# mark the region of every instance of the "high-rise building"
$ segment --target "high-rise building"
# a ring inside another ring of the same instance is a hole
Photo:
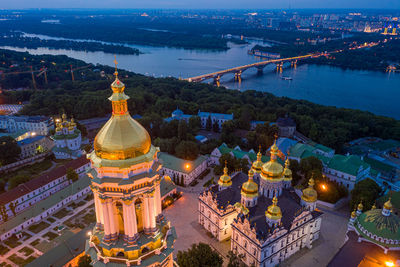
[[[85,252],[90,255],[95,266],[173,266],[173,245],[176,238],[175,230],[162,215],[159,171],[162,167],[157,156],[159,149],[153,146],[148,132],[130,116],[127,106],[128,96],[124,93],[125,85],[119,80],[117,70],[115,80],[111,85],[113,93],[109,99],[112,103],[112,116],[99,132],[94,141],[94,151],[88,155],[92,166],[87,175],[91,178],[91,186],[94,196],[96,219],[96,225],[91,234]]]

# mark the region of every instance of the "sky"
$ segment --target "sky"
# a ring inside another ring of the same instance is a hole
[[[211,9],[219,8],[234,9],[286,9],[290,7],[294,9],[309,8],[350,8],[359,9],[363,8],[386,9],[400,9],[400,0],[0,0],[0,8],[5,9],[43,8],[165,8],[202,9],[206,8]]]

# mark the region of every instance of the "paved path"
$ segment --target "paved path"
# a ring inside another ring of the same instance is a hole
[[[45,234],[69,219],[75,216],[81,211],[86,209],[94,203],[92,199],[83,205],[77,208],[72,210],[72,213],[60,219],[53,217],[56,221],[52,223],[48,227],[36,234],[26,229],[24,231],[33,236],[23,241],[22,244],[14,248],[10,249],[10,251],[0,257],[0,262],[5,262],[13,266],[18,266],[12,262],[8,260],[8,257],[15,254],[25,259],[26,258],[23,253],[17,252],[25,246],[31,248],[35,251],[36,257],[40,256],[44,253],[29,244],[38,238],[42,241],[47,240],[47,239],[41,237]]]

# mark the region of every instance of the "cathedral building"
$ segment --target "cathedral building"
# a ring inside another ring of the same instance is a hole
[[[82,138],[81,133],[72,117],[70,121],[67,120],[67,115],[63,113],[61,121],[56,122],[56,126],[55,133],[51,138],[54,142],[54,146],[52,150],[54,154],[57,159],[74,159],[79,158],[82,154],[81,146],[82,144]]]
[[[117,70],[115,80],[111,85],[113,93],[109,99],[112,103],[112,116],[99,132],[94,141],[94,151],[88,155],[92,167],[88,172],[94,197],[96,217],[96,225],[87,242],[86,253],[90,255],[94,266],[173,266],[173,245],[176,239],[175,230],[163,216],[161,206],[160,179],[159,172],[162,167],[158,159],[159,149],[153,146],[148,132],[130,116],[127,106],[128,96],[124,93],[125,85],[119,80]]]
[[[283,167],[277,160],[278,149],[275,143],[271,148],[271,159],[267,162],[262,162],[261,151],[257,155],[257,160],[253,163],[248,175],[239,173],[230,178],[226,165],[223,174],[220,178],[217,185],[210,187],[199,196],[198,221],[204,228],[220,241],[227,239],[231,239],[231,250],[238,255],[243,255],[242,261],[249,266],[274,266],[280,263],[304,247],[311,248],[313,242],[319,238],[322,217],[322,213],[316,210],[317,192],[313,187],[315,183],[311,177],[308,187],[303,190],[301,198],[297,195],[291,186],[292,174],[289,167],[288,159]]]

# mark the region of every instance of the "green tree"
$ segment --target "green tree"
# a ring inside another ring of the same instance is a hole
[[[193,116],[189,118],[189,125],[188,123],[189,130],[191,133],[195,135],[200,129],[201,127],[201,120],[199,116]]]
[[[6,209],[4,205],[0,205],[0,214],[3,221],[4,222],[6,222],[8,219],[8,215]]]
[[[222,257],[207,244],[201,243],[194,244],[186,251],[178,251],[177,258],[177,262],[180,267],[221,267],[223,262]]]
[[[300,170],[302,173],[307,179],[310,178],[312,173],[316,176],[321,176],[323,166],[321,160],[314,156],[309,156],[311,157],[304,158],[300,160],[300,165],[299,163]],[[314,177],[314,178],[315,179],[317,177]]]
[[[211,129],[215,132],[219,132],[220,130],[219,124],[218,121],[215,121],[213,124],[212,128],[214,129]]]
[[[17,204],[14,202],[10,202],[9,207],[14,216],[16,216],[16,210]]]
[[[86,137],[88,133],[86,127],[84,125],[77,122],[76,121],[77,127],[77,129],[81,131],[81,135],[84,137]]]
[[[230,267],[244,267],[248,266],[242,261],[243,256],[242,254],[238,255],[236,255],[233,251],[229,251],[227,255],[229,262],[227,266]]]
[[[210,131],[212,128],[212,121],[211,116],[208,116],[206,123],[206,130]]]
[[[84,255],[80,257],[78,261],[78,267],[92,267],[93,265],[91,263],[92,261],[90,256],[88,255]]]
[[[69,168],[67,169],[67,173],[66,175],[67,179],[71,181],[72,182],[73,182],[77,181],[79,177],[75,170],[73,168]]]
[[[187,140],[188,128],[187,124],[185,120],[180,120],[178,128],[178,139],[181,140]]]
[[[21,152],[21,148],[18,146],[17,141],[13,138],[9,136],[2,136],[4,137],[0,137],[0,163],[1,165],[5,165],[11,163],[15,161],[19,158]]]
[[[198,157],[199,151],[199,147],[197,143],[192,141],[182,141],[176,146],[175,151],[175,153],[177,157],[188,160],[194,160]]]
[[[351,195],[350,208],[353,209],[362,201],[364,208],[364,210],[369,210],[372,206],[377,198],[381,195],[382,190],[380,186],[373,180],[369,178],[367,178],[355,184],[354,188],[351,192]]]

